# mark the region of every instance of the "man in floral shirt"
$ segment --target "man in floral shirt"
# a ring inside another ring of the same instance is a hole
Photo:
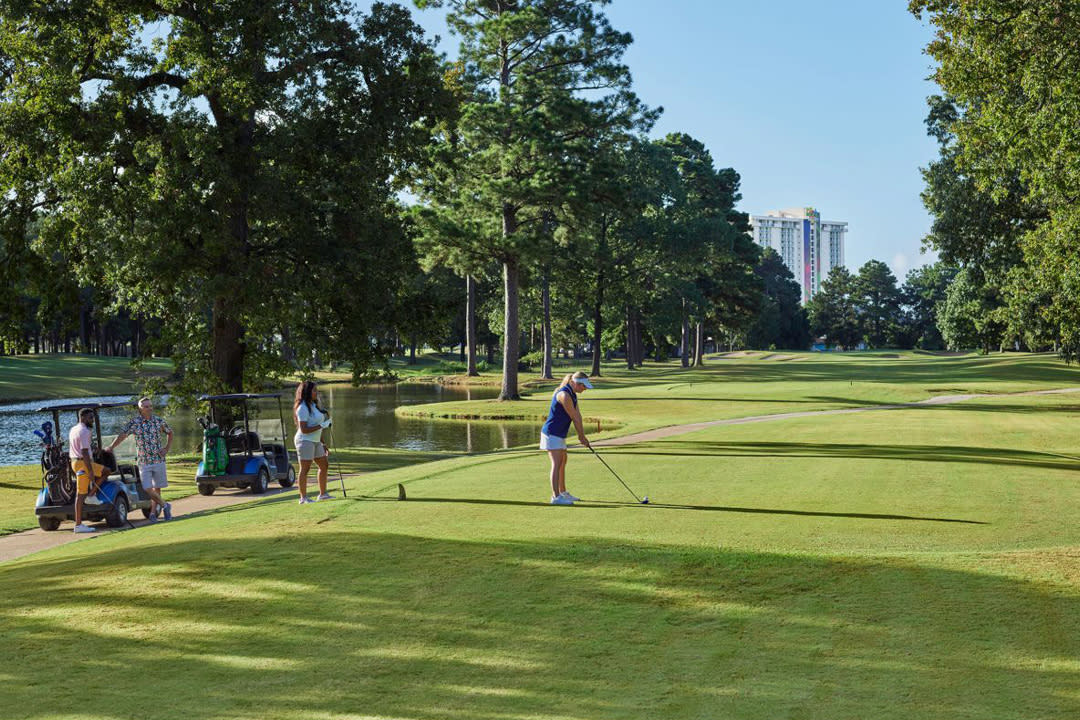
[[[160,494],[160,489],[169,486],[166,477],[165,458],[173,440],[173,432],[165,420],[154,415],[152,403],[149,397],[142,397],[138,403],[139,414],[129,421],[110,445],[108,450],[113,451],[128,435],[134,435],[136,442],[136,462],[139,467],[142,485],[152,500],[150,520],[156,520],[160,510],[164,511],[165,520],[171,520],[172,516],[171,504],[164,501]],[[168,438],[163,448],[161,443],[163,433]]]

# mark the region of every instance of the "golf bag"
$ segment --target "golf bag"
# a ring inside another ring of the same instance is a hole
[[[229,457],[226,447],[226,443],[219,427],[215,424],[199,419],[204,428],[203,439],[203,472],[208,475],[224,475],[227,468]]]
[[[76,494],[76,484],[62,450],[60,444],[46,444],[41,457],[41,464],[45,482],[48,491],[50,502],[55,505],[66,505],[74,502]]]

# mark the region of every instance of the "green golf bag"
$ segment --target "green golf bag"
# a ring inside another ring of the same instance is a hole
[[[203,472],[207,475],[222,475],[226,473],[229,458],[225,442],[220,429],[216,424],[205,423],[203,437]]]

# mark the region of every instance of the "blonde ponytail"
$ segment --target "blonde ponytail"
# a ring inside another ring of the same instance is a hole
[[[561,381],[553,393],[553,396],[557,394],[561,388],[567,386],[572,382],[579,381],[584,378],[588,377],[587,373],[580,371],[576,371],[576,372],[568,374]]]

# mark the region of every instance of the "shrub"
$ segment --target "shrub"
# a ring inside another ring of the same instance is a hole
[[[529,370],[535,367],[540,367],[543,362],[543,350],[539,350],[523,355],[519,360],[519,370]]]

